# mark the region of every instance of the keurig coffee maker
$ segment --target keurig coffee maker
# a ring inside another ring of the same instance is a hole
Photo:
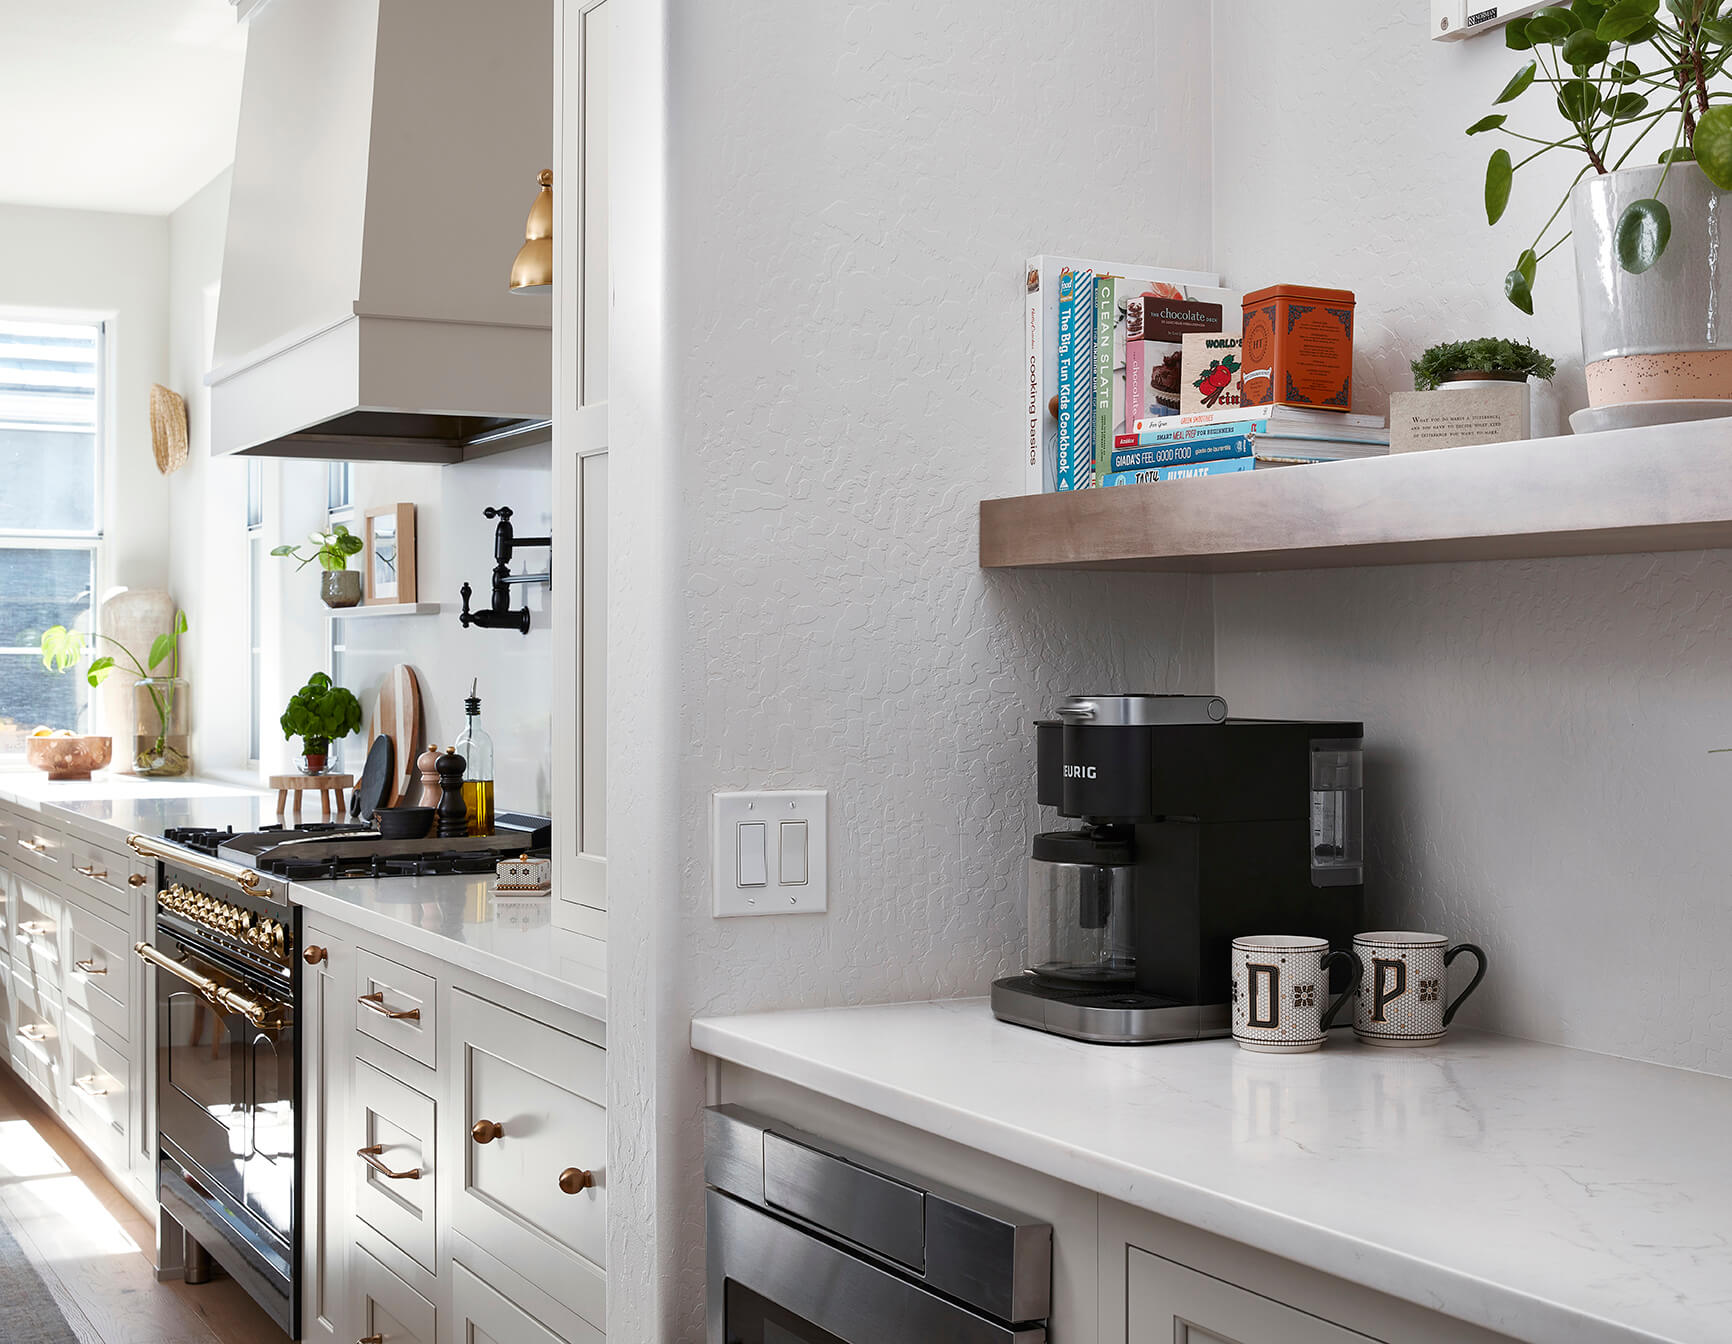
[[[1038,723],[1038,800],[1081,826],[1035,836],[1031,858],[1027,971],[993,984],[992,1011],[1003,1020],[1089,1041],[1135,1045],[1229,1034],[1230,940],[1244,934],[1316,934],[1345,947],[1360,924],[1362,893],[1362,724],[1229,719],[1225,702],[1213,696],[1072,696],[1057,708],[1057,721]]]

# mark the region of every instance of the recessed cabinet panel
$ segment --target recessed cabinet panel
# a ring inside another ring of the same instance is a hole
[[[452,1226],[598,1328],[605,1328],[605,1112],[602,1105],[605,1051],[548,1026],[458,990],[453,993],[448,1069],[459,1105],[451,1107],[447,1141],[461,1170]]]
[[[1364,1344],[1370,1337],[1141,1250],[1127,1246],[1127,1344]]]
[[[390,1344],[436,1344],[436,1311],[434,1306],[402,1280],[364,1248],[355,1246],[353,1267],[356,1292],[356,1324],[361,1337],[378,1337]]]
[[[71,1008],[63,1015],[63,1095],[67,1112],[87,1144],[119,1171],[126,1168],[126,1131],[132,1099],[129,1088],[130,1066],[126,1054],[99,1036],[82,1012]]]
[[[364,949],[357,949],[355,1021],[358,1030],[431,1069],[436,1067],[435,981],[429,976]]]
[[[117,1040],[126,1041],[133,1029],[134,1015],[131,1009],[132,959],[130,936],[104,919],[94,916],[68,902],[64,908],[66,927],[64,941],[64,993],[67,1004],[85,1012]]]
[[[364,1151],[353,1158],[355,1215],[429,1271],[436,1272],[436,1190],[438,1182],[434,1159],[436,1109],[434,1101],[391,1078],[364,1061],[356,1061],[354,1103],[360,1126],[358,1141]]]
[[[569,1340],[564,1340],[500,1294],[459,1262],[452,1262],[452,1304],[456,1322],[456,1339],[462,1344],[603,1344],[605,1337],[601,1331],[579,1324],[581,1331]]]
[[[56,994],[17,974],[15,969],[13,982],[14,1012],[10,1051],[14,1067],[44,1098],[53,1109],[59,1109],[62,1094],[61,1051],[62,1006]]]
[[[47,887],[40,877],[33,874],[27,877],[18,874],[15,882],[14,919],[12,952],[17,974],[39,985],[59,991],[62,981],[60,928],[63,918],[63,901]]]
[[[15,817],[12,829],[12,843],[8,850],[8,858],[52,877],[60,877],[65,867],[65,837],[53,828],[40,825],[31,817]]]
[[[133,861],[129,856],[69,837],[66,842],[66,881],[76,890],[109,907],[129,921],[138,896],[144,888],[133,889],[127,880],[133,871]]]

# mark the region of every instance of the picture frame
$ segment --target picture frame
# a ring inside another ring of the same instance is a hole
[[[417,600],[415,506],[409,502],[366,509],[364,523],[364,545],[362,554],[364,583],[364,605],[414,604]]]

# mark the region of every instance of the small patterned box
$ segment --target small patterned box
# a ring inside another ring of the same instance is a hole
[[[547,858],[533,858],[526,855],[513,859],[503,860],[498,863],[494,892],[521,895],[536,895],[549,894],[551,887],[551,860]]]

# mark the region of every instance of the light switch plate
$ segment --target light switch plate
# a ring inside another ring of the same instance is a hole
[[[826,912],[827,908],[827,790],[763,792],[720,792],[713,794],[712,833],[713,915],[723,917]],[[805,861],[802,869],[798,861],[798,827],[783,828],[783,823],[804,823]],[[757,845],[763,844],[763,868],[759,869]]]

